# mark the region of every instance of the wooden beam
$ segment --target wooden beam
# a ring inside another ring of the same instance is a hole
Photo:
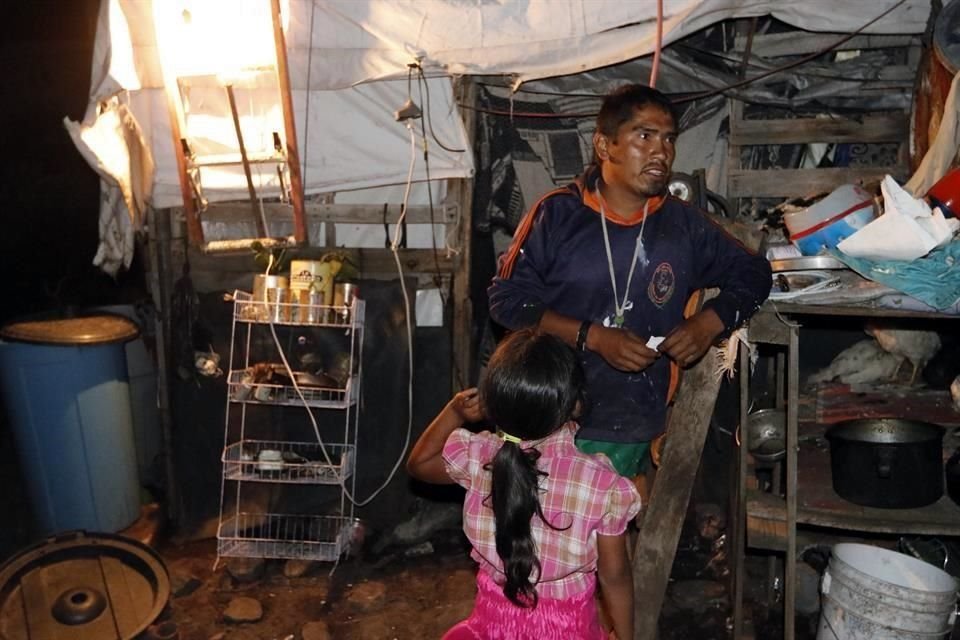
[[[172,307],[174,260],[172,253],[171,222],[171,209],[148,209],[148,221],[151,231],[148,235],[149,284],[156,311],[155,331],[157,368],[157,387],[156,402],[160,420],[163,464],[167,506],[167,516],[173,524],[183,521],[183,505],[177,479],[173,436],[174,430],[174,419],[171,404],[171,373],[176,369],[172,352]]]
[[[754,34],[751,47],[754,54],[763,57],[772,57],[802,55],[820,51],[834,44],[847,34],[805,33],[793,31],[784,33],[768,34]],[[900,35],[859,35],[843,43],[836,49],[848,51],[855,50],[920,46],[920,36]],[[736,36],[733,52],[743,52],[747,48],[747,36]]]
[[[807,196],[828,192],[844,184],[858,183],[863,184],[881,180],[885,175],[889,174],[898,179],[904,179],[905,169],[899,166],[885,167],[831,168],[821,169],[780,169],[758,170],[735,170],[729,172],[728,182],[730,190],[728,197],[760,197],[785,198]]]
[[[653,640],[657,634],[657,625],[690,497],[720,386],[720,379],[715,373],[719,357],[717,348],[711,348],[698,364],[683,373],[675,401],[668,420],[666,445],[653,487],[649,505],[643,518],[633,555],[633,580],[634,584],[635,640]],[[716,290],[712,290],[707,297],[716,296]]]
[[[736,120],[731,128],[730,144],[741,146],[754,145],[814,143],[818,142],[847,143],[901,142],[908,138],[909,132],[907,114],[903,113],[863,117],[862,121],[838,118],[814,118],[763,120]]]
[[[229,292],[235,289],[246,291],[251,290],[253,274],[257,271],[252,252],[210,255],[197,250],[190,250],[189,255],[191,274],[196,290],[200,292]],[[337,251],[343,251],[358,268],[362,277],[374,279],[391,279],[397,277],[397,268],[392,252],[388,249],[358,249],[338,248]],[[411,276],[437,273],[437,263],[441,275],[452,274],[456,267],[454,259],[446,256],[443,252],[438,252],[435,260],[433,249],[400,249],[399,256],[405,272]],[[298,256],[319,258],[325,251],[321,248],[310,248],[305,256],[301,250]]]
[[[166,104],[170,121],[172,143],[174,152],[180,189],[188,241],[192,246],[200,246],[204,243],[203,230],[195,204],[193,186],[187,170],[187,161],[182,142],[185,118],[179,92],[179,86],[172,70],[168,65],[161,65]]]
[[[453,307],[452,336],[453,370],[451,379],[455,392],[473,385],[473,311],[470,293],[470,267],[472,260],[472,216],[473,180],[468,178],[452,182],[453,198],[461,213],[457,230],[457,245],[460,251],[456,258],[456,266],[453,276]],[[458,81],[459,104],[473,106],[476,101],[476,84],[467,77],[463,77]],[[476,113],[473,109],[461,109],[461,116],[472,147]]]
[[[277,71],[285,131],[285,145],[288,170],[290,174],[291,190],[290,196],[293,208],[294,226],[294,236],[298,244],[306,244],[308,240],[308,232],[304,215],[304,187],[302,179],[295,123],[295,114],[292,103],[292,96],[286,47],[281,18],[280,0],[271,0],[271,10],[277,61]]]
[[[313,226],[320,223],[383,224],[384,218],[384,204],[338,204],[306,203],[304,211],[309,226]],[[424,205],[407,207],[406,220],[408,224],[427,224],[433,222],[437,224],[448,224],[457,220],[458,205],[452,204],[435,206],[432,215],[429,206]],[[243,222],[246,206],[241,202],[210,203],[204,214],[204,221],[220,223]],[[268,223],[289,220],[292,213],[292,205],[276,202],[264,202],[263,207]],[[387,212],[387,221],[395,221],[399,215],[400,204],[389,205]]]

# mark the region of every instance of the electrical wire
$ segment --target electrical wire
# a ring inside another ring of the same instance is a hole
[[[794,61],[749,78],[727,85],[727,86],[685,97],[684,101],[696,100],[727,92],[750,84],[757,81],[804,64],[824,54],[834,50],[843,44],[857,36],[870,26],[886,16],[906,2],[908,0],[898,0],[897,2],[875,17],[854,31],[839,39],[825,48],[814,52]]]
[[[412,434],[413,410],[413,376],[414,372],[413,349],[413,333],[411,321],[411,304],[404,279],[402,266],[398,254],[402,224],[405,218],[413,177],[413,172],[416,160],[416,142],[413,126],[408,119],[406,126],[410,134],[411,151],[409,168],[400,216],[396,224],[395,235],[390,247],[398,270],[405,308],[408,348],[408,419],[403,448],[387,477],[368,497],[361,500],[354,495],[354,491],[347,487],[343,475],[338,473],[337,481],[346,497],[354,506],[362,507],[368,504],[388,486],[405,458]],[[296,392],[308,415],[325,462],[333,468],[334,465],[322,438],[316,418],[297,381],[276,331],[272,315],[268,313],[268,320],[271,333],[280,358]],[[361,340],[359,358],[362,363],[362,340]]]
[[[435,134],[432,124],[432,119],[430,113],[430,101],[429,85],[425,76],[421,65],[417,62],[416,67],[418,71],[420,79],[426,87],[426,101],[420,100],[424,105],[424,113],[431,136],[438,145],[443,149],[452,153],[463,153],[467,149],[452,148],[443,144]],[[409,81],[408,78],[408,96],[410,92]]]
[[[367,505],[389,485],[404,459],[409,445],[412,433],[413,409],[413,337],[410,300],[403,277],[402,265],[399,259],[398,253],[402,223],[406,215],[407,204],[409,197],[416,158],[416,142],[412,124],[408,121],[406,126],[410,133],[411,149],[411,156],[401,212],[390,248],[396,262],[405,306],[408,344],[408,420],[404,443],[401,452],[386,479],[367,497],[361,500],[357,498],[352,490],[348,488],[342,475],[338,475],[338,482],[347,498],[354,506],[361,507]],[[293,387],[307,412],[323,457],[327,465],[334,466],[321,435],[316,418],[298,383],[286,356],[276,331],[272,317],[268,314],[270,330],[280,358],[292,382]],[[362,340],[361,340],[359,357],[362,362]]]
[[[698,100],[720,94],[726,94],[731,91],[748,85],[776,74],[802,65],[816,58],[832,51],[861,33],[873,24],[880,20],[906,2],[906,0],[900,0],[880,14],[857,29],[824,48],[791,62],[774,68],[755,76],[714,89],[698,93],[671,98],[675,104]],[[597,113],[542,113],[507,111],[494,109],[482,108],[460,103],[461,108],[468,109],[484,114],[517,117],[551,119],[578,118],[587,118],[596,117]],[[530,93],[540,93],[548,95],[574,95],[561,93],[553,94],[541,91],[526,90]]]
[[[440,276],[440,267],[435,232],[435,212],[432,193],[428,145],[424,118],[421,118],[421,133],[423,140],[423,153],[430,219],[430,234],[435,270],[434,283],[440,296],[443,311],[447,310],[447,297],[444,292],[444,286]],[[429,88],[427,80],[420,65],[416,65],[419,71],[418,86],[421,103],[425,105],[425,113],[429,123]],[[458,388],[466,388],[463,374],[454,357],[453,364],[454,374]],[[451,250],[446,235],[444,239],[447,250]],[[434,134],[432,136],[439,146],[443,146]],[[426,103],[424,99],[424,86],[426,90]],[[442,147],[449,151],[448,147]]]

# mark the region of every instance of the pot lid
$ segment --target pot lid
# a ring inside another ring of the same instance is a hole
[[[155,552],[138,541],[114,534],[71,532],[44,541],[19,553],[0,567],[0,636],[6,640],[133,640],[157,619],[167,602],[170,590],[169,578],[164,564]]]
[[[66,318],[36,319],[28,319],[11,322],[0,329],[0,337],[7,340],[40,344],[57,345],[94,345],[128,341],[136,337],[139,332],[137,325],[132,321],[122,316],[113,314],[99,314],[87,316]]]

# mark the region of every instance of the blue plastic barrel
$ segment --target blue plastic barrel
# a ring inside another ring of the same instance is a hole
[[[102,314],[97,316],[13,322],[0,329],[0,388],[17,447],[39,534],[45,535],[75,528],[90,531],[116,532],[129,526],[139,517],[139,490],[124,342],[137,336],[137,325],[120,316]]]

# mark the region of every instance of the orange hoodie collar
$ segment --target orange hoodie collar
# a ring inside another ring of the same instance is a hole
[[[588,172],[586,176],[581,176],[576,182],[581,194],[581,199],[584,204],[598,213],[601,211],[600,203],[597,197],[596,188],[599,176],[599,171],[595,170],[592,172]],[[603,206],[607,219],[624,226],[631,226],[642,222],[644,215],[642,208],[634,212],[633,216],[627,217],[612,209],[608,206]],[[647,214],[651,215],[657,212],[666,200],[666,196],[656,196],[648,199],[649,205]]]

